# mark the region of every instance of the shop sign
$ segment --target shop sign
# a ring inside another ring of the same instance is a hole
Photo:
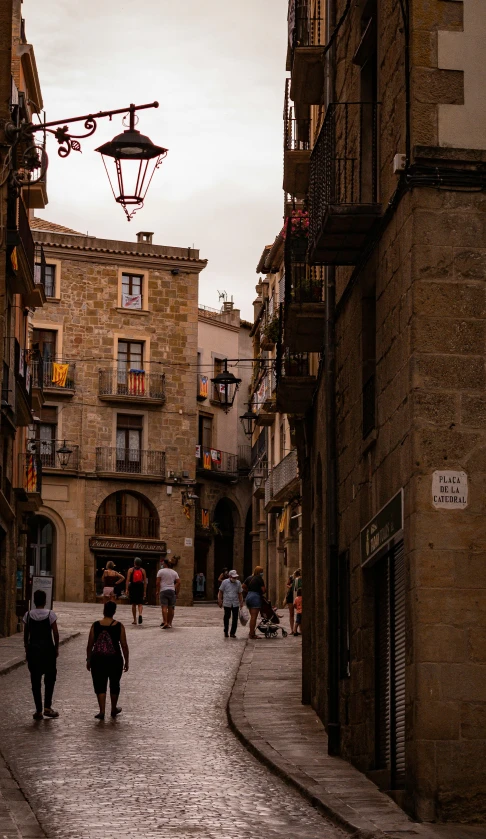
[[[403,528],[403,488],[370,520],[370,521],[361,531],[361,564],[365,565],[377,555]]]
[[[462,471],[444,470],[446,471],[434,471],[432,478],[432,504],[437,509],[452,510],[465,509],[468,505],[468,478],[466,473]]]
[[[162,541],[145,541],[114,539],[108,539],[95,537],[91,537],[89,542],[91,550],[116,551],[135,551],[149,553],[167,553],[166,542]]]

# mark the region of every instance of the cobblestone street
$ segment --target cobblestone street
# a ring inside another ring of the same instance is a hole
[[[97,706],[89,672],[85,668],[85,647],[89,625],[101,614],[98,606],[79,604],[57,604],[56,609],[61,629],[81,630],[80,636],[61,648],[54,706],[62,716],[57,720],[32,721],[33,706],[27,669],[22,667],[0,678],[0,695],[3,712],[0,722],[1,750],[47,835],[53,839],[126,839],[133,837],[165,839],[212,839],[263,836],[267,839],[337,839],[347,834],[326,821],[314,808],[254,759],[229,731],[225,708],[242,652],[247,630],[241,630],[239,640],[223,639],[221,614],[215,606],[176,610],[173,633],[160,630],[159,610],[146,609],[143,627],[132,627],[129,609],[119,608],[117,616],[125,623],[130,647],[130,671],[123,676],[120,703],[124,711],[116,721],[97,722],[94,718]],[[256,643],[301,643],[291,637],[285,641],[260,641]]]

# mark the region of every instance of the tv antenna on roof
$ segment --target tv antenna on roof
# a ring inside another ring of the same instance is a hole
[[[227,303],[228,295],[226,291],[218,291],[220,290],[217,291],[219,298],[220,303],[222,300]]]

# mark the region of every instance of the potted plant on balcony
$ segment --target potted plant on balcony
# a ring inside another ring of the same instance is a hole
[[[278,342],[280,331],[280,319],[279,315],[274,315],[266,324],[262,330],[261,347],[263,349],[273,349],[274,345]]]

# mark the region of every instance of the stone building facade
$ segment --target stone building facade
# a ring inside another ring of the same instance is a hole
[[[31,432],[32,445],[41,459],[43,470],[43,505],[29,524],[31,564],[37,559],[55,579],[55,598],[72,601],[92,601],[101,594],[101,573],[110,558],[123,575],[139,554],[149,577],[148,601],[155,604],[155,576],[161,558],[166,554],[173,560],[182,579],[180,603],[191,604],[194,560],[193,525],[184,512],[185,493],[189,492],[195,480],[194,444],[197,422],[193,395],[196,387],[198,274],[206,266],[196,250],[154,245],[151,233],[138,233],[136,243],[91,238],[41,219],[32,220],[36,242],[42,246],[48,281],[47,306],[32,319],[32,346],[41,358],[44,401]]]
[[[218,586],[217,581],[224,567],[237,569],[242,577],[247,574],[251,563],[251,492],[248,478],[251,448],[239,419],[244,412],[249,398],[249,387],[252,369],[251,324],[241,319],[239,310],[235,308],[232,301],[226,301],[220,311],[200,306],[198,314],[198,373],[197,396],[198,420],[196,462],[196,494],[198,498],[195,513],[195,573],[203,572],[206,579],[205,598],[211,600],[215,598]],[[230,371],[241,380],[233,407],[225,413],[211,379],[224,368],[225,360]]]
[[[29,216],[35,208],[43,208],[47,202],[45,175],[35,171],[36,182],[22,188],[19,181],[26,178],[23,143],[16,141],[16,130],[42,112],[43,103],[33,46],[27,40],[25,23],[21,14],[21,0],[12,0],[3,4],[0,16],[1,33],[0,58],[2,182],[0,186],[1,221],[0,266],[0,360],[1,364],[0,461],[0,635],[9,635],[17,630],[30,593],[27,560],[27,519],[41,505],[41,468],[35,456],[29,451],[27,429],[32,421],[32,410],[40,406],[41,393],[33,376],[34,360],[29,341],[29,313],[42,306],[46,300],[42,277],[34,272],[35,247],[29,224]],[[12,133],[5,137],[5,124],[11,125]]]
[[[252,410],[256,419],[252,442],[253,520],[257,523],[253,535],[254,565],[260,564],[265,569],[265,579],[269,597],[274,604],[281,606],[286,596],[288,577],[301,566],[301,512],[300,501],[301,491],[294,434],[281,399],[277,397],[276,363],[277,349],[282,334],[285,293],[285,269],[284,252],[287,221],[272,245],[265,247],[256,269],[261,276],[256,288],[257,296],[254,302],[253,353],[256,360],[252,383]]]
[[[277,387],[290,400],[302,481],[302,548],[304,591],[304,701],[311,702],[328,727],[330,750],[349,759],[420,820],[480,821],[485,819],[486,682],[484,481],[485,437],[485,218],[486,110],[483,98],[485,9],[473,0],[409,0],[403,3],[290,1],[288,78],[285,114],[284,188],[308,209],[308,221],[296,226],[289,249],[288,280]]]

